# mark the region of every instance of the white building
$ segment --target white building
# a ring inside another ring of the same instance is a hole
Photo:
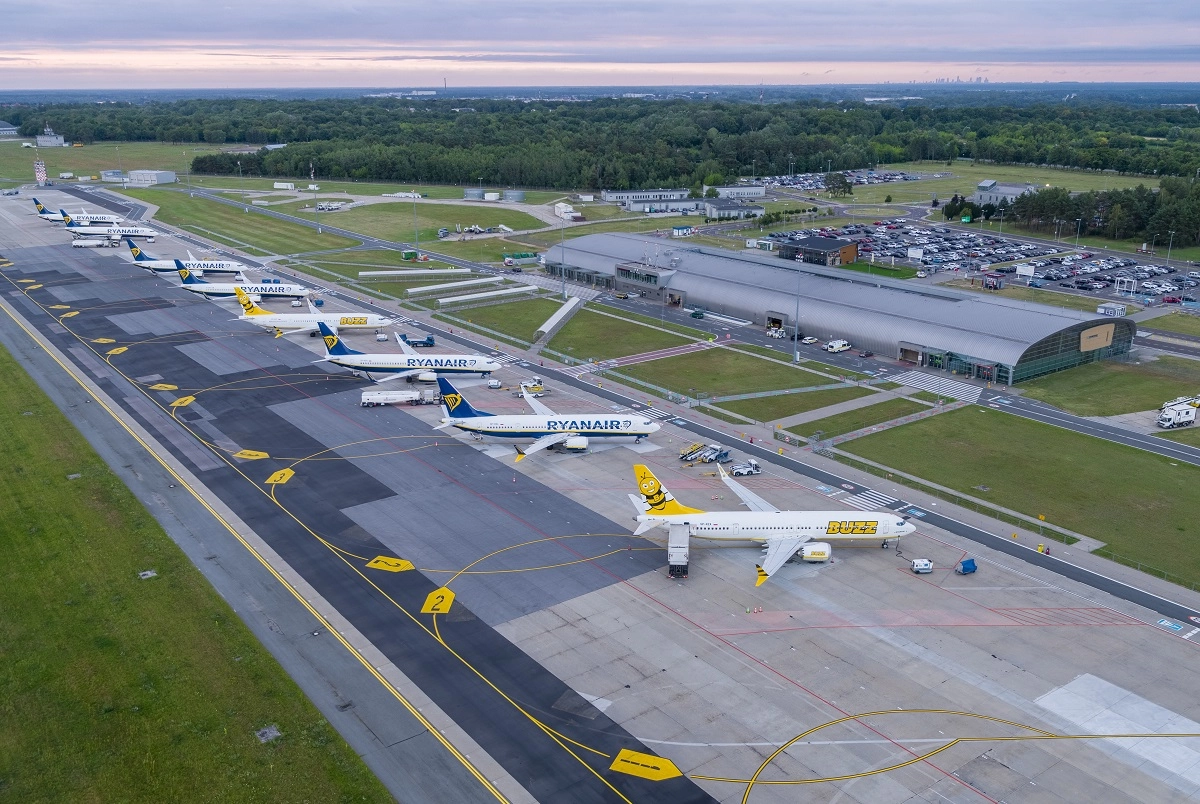
[[[625,204],[632,202],[665,201],[687,199],[690,193],[690,189],[660,189],[625,191],[617,191],[603,190],[600,195],[603,201],[612,203]]]
[[[1037,188],[1031,184],[1012,185],[1000,184],[995,180],[984,180],[977,185],[977,190],[970,200],[981,206],[990,203],[998,206],[1002,203],[1007,206],[1011,204],[1015,198],[1026,192],[1034,192]]]
[[[0,120],[0,137],[16,137],[18,134],[18,128],[15,126],[5,121]]]
[[[162,170],[130,170],[128,174],[128,181],[130,185],[137,186],[147,186],[159,184],[173,183],[177,181],[175,172]]]
[[[64,139],[62,135],[56,135],[50,126],[46,126],[43,134],[36,136],[36,143],[38,147],[61,147],[65,145]]]
[[[743,199],[764,197],[766,193],[766,188],[762,185],[750,185],[718,186],[710,187],[706,185],[702,187],[702,194],[706,196],[710,189],[717,191],[717,198]]]

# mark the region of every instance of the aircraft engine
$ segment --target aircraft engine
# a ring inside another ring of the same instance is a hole
[[[832,553],[832,549],[830,544],[825,542],[811,542],[802,546],[800,556],[803,561],[813,563],[820,563],[828,561],[831,557]]]

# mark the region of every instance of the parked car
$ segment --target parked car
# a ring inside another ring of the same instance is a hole
[[[859,357],[864,358],[869,358],[874,356],[874,352],[869,350],[864,349],[858,352]]]
[[[801,344],[812,344],[818,342],[818,338],[811,336],[807,336],[801,339]]]

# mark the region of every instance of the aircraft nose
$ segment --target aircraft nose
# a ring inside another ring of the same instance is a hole
[[[661,428],[661,424],[650,420],[644,420],[649,432],[653,433],[659,431]]]

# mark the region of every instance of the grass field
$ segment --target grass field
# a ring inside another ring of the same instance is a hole
[[[825,438],[844,434],[919,412],[930,410],[929,406],[912,400],[901,398],[893,398],[876,404],[788,428],[790,432],[807,438],[817,431],[822,431]]]
[[[360,242],[328,233],[320,234],[307,227],[252,212],[245,212],[237,207],[173,191],[148,189],[121,191],[126,195],[159,206],[156,220],[235,246],[251,245],[266,254],[291,254],[328,249],[340,249],[356,245]]]
[[[146,142],[102,142],[75,148],[36,148],[36,153],[45,161],[48,174],[52,180],[62,172],[71,172],[77,175],[99,175],[101,170],[116,169],[162,169],[178,172],[181,182],[193,156],[217,152],[214,146],[202,144],[184,144],[174,145]],[[0,176],[30,182],[34,181],[33,168],[35,149],[21,148],[20,141],[0,143]]]
[[[707,340],[713,337],[711,333],[671,322],[661,320],[655,317],[627,311],[623,309],[596,303],[592,303],[588,305],[590,309],[605,312],[652,326],[667,329],[694,340]]]
[[[735,351],[721,348],[710,348],[705,350],[621,368],[620,373],[692,397],[702,393],[718,397],[738,394],[806,387],[828,384],[828,379],[812,372],[764,359],[749,359]]]
[[[785,346],[776,349],[750,344],[738,343],[732,344],[729,348],[750,353],[769,359],[791,364],[793,354],[791,342],[784,340]],[[812,360],[802,359],[800,365],[813,371],[820,371],[838,378],[857,380],[866,379],[869,375]]]
[[[915,399],[935,403],[946,398],[922,389],[917,391],[906,393],[905,396]],[[896,384],[886,383],[879,386],[882,389],[889,385],[893,386]]]
[[[691,341],[680,336],[637,324],[620,321],[586,309],[578,312],[547,344],[550,349],[569,355],[580,360],[604,360],[684,345]]]
[[[6,351],[0,350],[0,368],[6,379],[0,390],[0,463],[0,509],[6,513],[0,532],[5,558],[0,573],[0,641],[5,659],[0,665],[0,797],[14,801],[181,801],[185,800],[392,801],[389,795],[155,521]],[[283,737],[261,745],[253,731],[277,723]],[[143,582],[136,574],[152,567],[159,577]]]
[[[838,388],[733,401],[719,403],[719,407],[727,409],[760,422],[768,422],[866,396],[874,393],[868,389],[859,387]]]
[[[533,341],[537,328],[547,320],[561,306],[561,302],[549,299],[540,298],[523,300],[469,309],[453,313],[455,317],[468,321],[499,332],[508,334],[527,342]]]
[[[981,407],[971,406],[848,442],[841,449],[1032,516],[1045,515],[1050,522],[1107,542],[1113,551],[1193,580],[1200,580],[1200,551],[1195,550],[1195,511],[1200,509],[1200,469],[1154,454]],[[990,488],[986,493],[975,488],[981,484]]]
[[[940,284],[948,287],[1017,300],[1037,303],[1074,310],[1080,310],[1094,313],[1098,305],[1107,300],[1086,297],[1064,292],[1060,292],[1009,284],[1000,290],[984,290],[979,279],[973,284],[969,279],[954,279]],[[1140,308],[1133,305],[1125,304],[1131,313]]]
[[[890,267],[890,261],[881,261],[874,265],[867,259],[862,261],[860,256],[860,261],[854,263],[837,266],[841,269],[861,272],[869,275],[897,279],[910,279],[915,277],[919,269],[913,267],[901,265]]]
[[[620,220],[611,220],[565,227],[561,232],[558,228],[508,238],[516,242],[528,244],[539,251],[558,244],[561,239],[569,240],[589,234],[605,232],[626,232],[645,233],[657,231],[668,237],[673,226],[696,222],[696,218],[671,217],[663,218],[640,217]]]
[[[1174,441],[1194,446],[1200,447],[1200,430],[1193,425],[1192,427],[1171,431],[1160,431],[1155,433],[1155,435]]]
[[[190,178],[193,184],[210,189],[217,188],[228,189],[235,192],[272,190],[274,182],[293,182],[298,190],[303,192],[311,182],[320,187],[319,194],[330,193],[344,193],[352,195],[379,196],[388,193],[418,191],[432,200],[463,198],[463,187],[453,185],[422,185],[330,180],[319,178],[314,182],[305,177],[281,178],[240,178],[236,176],[194,175]],[[526,203],[536,205],[546,204],[564,197],[565,193],[554,191],[526,190]],[[479,202],[481,207],[492,202]]]
[[[1173,357],[1161,357],[1157,360],[1137,364],[1108,361],[1093,363],[1026,382],[1019,386],[1026,397],[1039,400],[1080,416],[1106,416],[1157,409],[1164,401],[1200,392],[1200,361]]]
[[[503,259],[503,253],[536,252],[543,250],[520,242],[513,242],[499,237],[472,236],[469,240],[462,241],[451,238],[426,243],[423,239],[421,250],[482,263],[500,264]],[[532,270],[537,266],[525,266],[525,270]]]
[[[453,233],[456,223],[465,226],[478,225],[485,228],[506,225],[515,230],[536,229],[546,226],[543,222],[525,213],[506,208],[424,203],[416,204],[398,201],[393,203],[370,204],[338,212],[318,213],[311,209],[302,212],[302,203],[279,205],[273,209],[310,220],[320,219],[328,224],[366,235],[388,240],[412,243],[414,239],[414,205],[416,210],[415,220],[420,242],[435,251],[438,243],[437,234],[439,228],[449,228]]]
[[[939,199],[946,200],[956,193],[968,195],[974,192],[978,183],[986,179],[995,179],[1003,184],[1025,184],[1061,186],[1073,191],[1099,190],[1132,187],[1143,184],[1149,187],[1158,187],[1157,178],[1119,175],[1087,171],[1036,167],[978,164],[956,161],[949,167],[943,162],[926,162],[878,166],[876,171],[897,170],[926,175],[937,173],[952,173],[954,177],[855,187],[850,200],[862,203],[880,203],[890,194],[894,203],[930,202],[931,194],[936,193]]]
[[[1146,321],[1138,326],[1150,329],[1155,329],[1195,336],[1200,336],[1200,316],[1186,313],[1176,312],[1157,317]]]

